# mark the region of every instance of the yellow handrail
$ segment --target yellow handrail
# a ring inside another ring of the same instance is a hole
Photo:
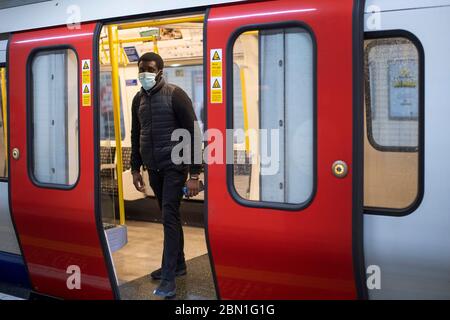
[[[119,44],[120,46],[120,52],[119,65],[123,65],[126,66],[129,62],[128,58],[122,45],[124,43],[130,43],[139,42],[152,41],[153,43],[153,50],[155,53],[159,53],[158,47],[157,44],[157,38],[154,36],[145,37],[137,38],[133,38],[118,40],[118,35],[116,35],[116,39],[112,42],[116,45]],[[109,46],[109,36],[108,39],[105,39],[101,41],[101,49],[106,58],[107,58],[107,55],[106,50],[104,46],[107,45]],[[107,63],[108,61],[107,59],[105,60],[101,59],[103,64]]]
[[[156,36],[149,36],[147,37],[132,38],[124,39],[119,39],[115,41],[114,40],[114,44],[121,43],[119,44],[126,43],[142,42],[149,41],[154,41],[155,37]],[[103,45],[104,44],[109,44],[109,40],[106,39],[102,40]]]
[[[157,39],[158,38],[154,37],[153,44],[153,51],[157,54],[159,54],[159,51],[157,43]]]
[[[258,35],[259,33],[259,31],[257,30],[250,30],[252,31],[247,31],[242,33],[241,35]]]
[[[160,20],[154,21],[134,22],[130,23],[126,23],[118,25],[118,28],[122,30],[129,29],[147,27],[152,27],[165,25],[176,24],[194,22],[203,22],[204,20],[204,16],[194,16],[192,17],[179,18]]]
[[[4,131],[3,129],[4,139],[5,155],[9,154],[8,153],[7,136],[7,119],[6,108],[7,104],[6,83],[6,69],[4,68],[0,68],[1,91],[1,93],[2,105],[1,103],[2,109],[3,123]],[[9,164],[6,160],[6,166]],[[5,168],[7,171],[7,167]]]
[[[102,40],[100,43],[102,54],[103,52],[103,57],[101,57],[101,61],[103,65],[104,64],[109,61],[109,57],[106,51],[105,46],[105,45],[107,41],[105,43],[105,40]]]
[[[250,150],[249,142],[248,129],[248,113],[247,98],[246,85],[244,69],[242,67],[240,70],[240,76],[241,86],[242,96],[244,125],[245,139],[245,148],[247,152],[248,154]]]
[[[107,29],[108,30],[108,34],[110,53],[110,58],[112,69],[112,83],[113,103],[114,125],[115,132],[116,154],[117,163],[116,168],[118,184],[118,200],[119,204],[120,226],[125,224],[123,189],[122,175],[123,171],[122,158],[121,137],[120,116],[120,97],[118,63],[118,53],[114,42],[117,36],[117,27],[115,26],[109,25]]]
[[[123,58],[123,62],[122,60],[124,66],[126,67],[129,63],[128,57],[123,47],[121,45],[121,54]]]

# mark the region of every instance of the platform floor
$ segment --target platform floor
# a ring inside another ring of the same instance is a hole
[[[163,246],[163,228],[162,224],[146,222],[127,221],[128,235],[128,244],[123,248],[113,254],[114,264],[118,278],[121,297],[123,299],[142,299],[146,300],[151,299],[160,299],[152,294],[159,282],[151,279],[149,275],[152,271],[161,267],[161,262]],[[204,229],[192,227],[183,227],[185,240],[185,253],[187,264],[187,275],[182,277],[177,278],[177,295],[174,299],[216,299],[214,285],[207,250]]]

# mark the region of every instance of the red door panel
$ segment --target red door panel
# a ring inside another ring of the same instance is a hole
[[[352,180],[353,80],[353,0],[291,0],[281,0],[214,7],[210,11],[207,24],[207,87],[211,89],[210,50],[223,49],[223,103],[211,103],[211,90],[208,89],[208,128],[217,128],[225,135],[227,111],[231,113],[229,97],[226,93],[230,84],[226,71],[232,60],[227,54],[228,41],[235,31],[244,26],[289,21],[298,21],[309,26],[314,35],[317,47],[316,63],[317,112],[316,129],[316,191],[314,199],[308,207],[294,212],[275,209],[248,207],[237,202],[227,190],[227,169],[225,164],[209,164],[208,169],[208,233],[212,258],[220,296],[226,299],[353,299],[358,297],[353,268]],[[343,160],[348,164],[349,174],[343,179],[336,178],[332,173],[331,166],[337,160]]]
[[[81,29],[69,30],[66,26],[14,34],[11,39],[9,52],[10,116],[10,155],[15,147],[20,150],[19,160],[10,159],[10,185],[12,213],[34,291],[39,293],[57,297],[73,299],[114,299],[113,286],[109,275],[107,262],[102,246],[95,215],[95,177],[96,173],[94,159],[94,116],[92,93],[90,103],[81,100],[83,96],[81,90],[82,85],[81,66],[82,60],[91,60],[90,84],[92,90],[94,85],[93,77],[95,65],[93,58],[93,41],[96,23],[81,24]],[[27,146],[30,142],[27,137],[27,62],[33,50],[44,48],[50,49],[56,46],[70,46],[78,55],[79,91],[79,178],[73,189],[66,190],[38,186],[32,183],[29,175]],[[81,273],[81,289],[69,289],[67,285],[68,274],[67,269],[71,265],[79,266]]]

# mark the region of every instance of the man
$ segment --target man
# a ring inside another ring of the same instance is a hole
[[[193,132],[198,129],[196,119],[191,100],[182,89],[174,85],[166,83],[163,77],[164,61],[158,54],[151,52],[141,56],[138,62],[139,78],[142,88],[133,99],[132,108],[132,124],[131,137],[132,143],[131,166],[134,185],[138,191],[144,192],[144,184],[140,171],[142,165],[149,170],[150,183],[162,212],[162,217],[164,232],[164,245],[161,269],[151,272],[151,277],[161,281],[154,294],[164,297],[174,296],[176,291],[175,277],[186,274],[186,266],[184,254],[184,238],[180,218],[179,208],[183,193],[183,186],[187,187],[189,196],[196,196],[199,191],[199,173],[202,165],[194,163],[194,152],[191,151],[191,164],[182,163],[177,165],[171,158],[172,150],[179,142],[171,139],[173,131],[177,129],[185,129],[189,131],[191,140],[189,142],[191,149],[201,153],[198,149],[202,141],[194,141],[199,135]],[[190,179],[186,182],[189,170]]]

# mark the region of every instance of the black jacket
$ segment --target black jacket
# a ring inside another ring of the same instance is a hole
[[[132,105],[132,119],[131,142],[132,147],[131,158],[131,172],[139,171],[142,164],[151,169],[164,169],[175,166],[182,167],[188,164],[175,165],[172,161],[171,156],[173,147],[180,142],[171,140],[173,131],[179,128],[183,128],[189,131],[191,138],[191,153],[189,170],[191,174],[199,174],[202,165],[194,162],[196,151],[197,153],[197,159],[201,159],[201,140],[198,134],[200,132],[191,100],[183,90],[177,86],[165,82],[163,77],[150,91],[146,91],[142,88],[134,97]],[[193,133],[197,130],[197,136]],[[194,141],[198,136],[198,142]]]

